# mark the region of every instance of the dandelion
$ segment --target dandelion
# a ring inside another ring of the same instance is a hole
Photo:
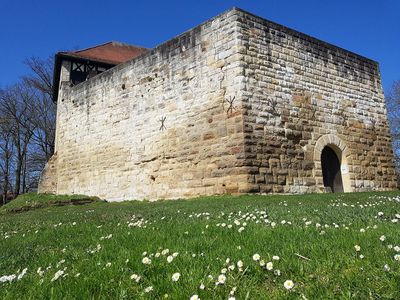
[[[286,280],[284,283],[284,287],[288,290],[292,289],[294,286],[294,284],[292,280]]]
[[[356,252],[359,252],[361,249],[362,248],[358,245],[355,245],[354,247]]]
[[[254,261],[256,261],[260,260],[260,255],[258,254],[254,254],[252,258],[253,258]]]
[[[192,295],[190,298],[190,300],[200,300],[200,297],[199,296],[195,294],[196,295]]]
[[[151,259],[147,257],[145,257],[142,259],[142,263],[148,265],[152,264],[151,263]]]

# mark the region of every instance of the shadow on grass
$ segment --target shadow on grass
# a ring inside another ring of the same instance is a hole
[[[96,197],[91,197],[83,195],[56,195],[46,194],[28,193],[19,196],[15,199],[0,208],[0,213],[18,213],[35,209],[48,207],[53,206],[78,205],[83,205],[95,202],[99,202],[104,201]]]

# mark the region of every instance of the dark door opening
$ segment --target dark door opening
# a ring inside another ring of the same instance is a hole
[[[340,167],[340,162],[334,150],[327,146],[322,150],[321,157],[321,161],[324,185],[327,190],[335,193],[339,192],[343,192],[343,186]]]

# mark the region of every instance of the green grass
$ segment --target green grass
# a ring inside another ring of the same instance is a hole
[[[19,196],[14,200],[1,207],[0,208],[0,213],[14,213],[41,208],[52,206],[77,205],[85,204],[98,201],[102,201],[96,197],[92,197],[81,195],[55,195],[45,194],[27,193]]]
[[[18,274],[27,267],[26,275],[11,282],[0,283],[0,299],[165,299],[188,299],[196,293],[202,299],[228,299],[231,290],[236,286],[235,299],[400,299],[400,261],[395,260],[395,246],[400,246],[400,222],[393,223],[400,211],[400,192],[387,193],[325,194],[294,196],[224,196],[175,201],[110,203],[98,202],[80,206],[52,206],[16,214],[7,213],[0,216],[0,276]],[[273,261],[273,271],[268,271],[252,258],[257,252],[265,262]],[[235,265],[234,270],[227,270],[225,284],[216,285],[216,280],[223,269]],[[285,290],[284,281],[291,279],[295,285],[292,290]],[[54,274],[62,269],[65,274],[53,282]],[[176,283],[171,278],[176,271],[182,275]],[[130,278],[132,274],[140,274],[141,280],[136,282]],[[172,262],[167,263],[167,256],[179,252]],[[142,264],[143,257],[151,258],[151,265]],[[236,265],[240,259],[244,265],[241,271]],[[169,249],[169,254],[156,256],[165,249]],[[274,255],[280,256],[280,261],[271,260]],[[153,291],[146,293],[145,288],[153,286]],[[384,271],[384,264],[389,265],[390,271]],[[355,249],[355,244],[362,248],[358,253]],[[386,237],[385,241],[379,240],[382,235]],[[38,267],[45,273],[38,274]],[[280,276],[273,273],[280,269]],[[202,282],[206,288],[199,289]]]

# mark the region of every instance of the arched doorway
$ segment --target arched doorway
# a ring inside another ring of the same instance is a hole
[[[323,181],[324,185],[327,190],[335,193],[344,191],[342,178],[341,171],[341,166],[340,159],[335,151],[329,146],[325,146],[321,153],[321,164],[323,176]]]

